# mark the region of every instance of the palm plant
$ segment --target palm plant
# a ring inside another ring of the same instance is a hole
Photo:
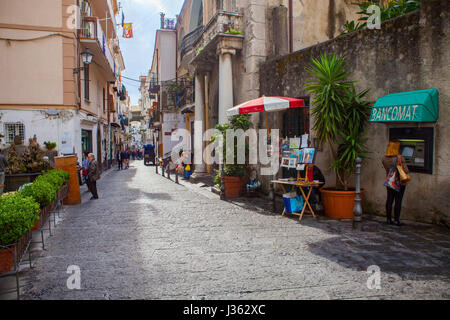
[[[369,91],[356,92],[353,81],[347,79],[352,74],[348,72],[344,58],[333,55],[322,54],[319,59],[312,59],[313,66],[306,68],[307,72],[313,75],[314,79],[306,84],[306,90],[314,95],[312,114],[314,118],[313,129],[321,142],[328,143],[334,160],[331,166],[336,173],[338,185],[335,187],[348,190],[350,174],[354,171],[356,157],[365,158],[367,153],[365,146],[364,129],[369,119],[371,102],[363,100]]]

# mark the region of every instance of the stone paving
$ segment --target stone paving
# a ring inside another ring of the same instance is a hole
[[[179,185],[155,173],[154,166],[147,167],[135,160],[127,171],[108,171],[98,183],[100,200],[89,201],[90,194],[83,194],[83,201],[81,205],[67,207],[54,235],[47,240],[47,251],[36,252],[35,268],[23,274],[22,279],[26,284],[22,291],[22,299],[450,299],[450,233],[448,229],[430,225],[411,223],[401,228],[386,225],[376,219],[364,222],[363,231],[353,231],[349,221],[338,221],[306,216],[300,223],[297,217],[289,217],[268,211],[265,201],[254,199],[226,202],[200,185],[183,182]],[[69,276],[67,269],[69,265],[78,265],[81,271],[81,290],[68,290],[66,283]],[[368,289],[367,282],[370,276],[366,268],[377,264],[381,270],[380,289]]]

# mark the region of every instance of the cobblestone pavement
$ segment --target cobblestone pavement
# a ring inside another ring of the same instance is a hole
[[[21,297],[25,299],[365,299],[450,299],[450,234],[448,229],[422,224],[410,224],[399,229],[374,220],[365,222],[363,231],[352,231],[350,222],[305,217],[300,223],[296,217],[286,217],[266,211],[262,200],[225,202],[203,187],[184,182],[180,186],[156,173],[153,166],[145,167],[142,162],[134,161],[129,169],[124,171],[108,171],[98,183],[100,200],[89,201],[90,194],[83,194],[82,205],[66,207],[66,212],[57,226],[55,233],[47,242],[48,251],[41,251],[35,262],[35,268],[25,273],[23,280],[26,284]],[[68,278],[67,269],[69,265],[78,265],[81,271],[81,290],[68,290],[66,283]],[[380,289],[368,289],[367,282],[370,276],[366,269],[371,265],[377,265],[381,268]]]

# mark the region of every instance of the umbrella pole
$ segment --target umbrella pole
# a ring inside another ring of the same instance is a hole
[[[268,116],[266,111],[264,112],[265,114],[266,125],[267,131],[267,136],[270,136],[270,132],[268,122]]]

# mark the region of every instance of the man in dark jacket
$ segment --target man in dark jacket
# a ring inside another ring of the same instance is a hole
[[[98,199],[98,196],[96,183],[99,178],[100,180],[100,174],[97,162],[93,153],[90,153],[88,156],[89,160],[87,174],[87,179],[89,187],[90,192],[91,190],[92,196],[90,200]]]
[[[123,168],[123,153],[119,150],[118,150],[116,155],[116,159],[118,164],[118,170],[122,170]]]

